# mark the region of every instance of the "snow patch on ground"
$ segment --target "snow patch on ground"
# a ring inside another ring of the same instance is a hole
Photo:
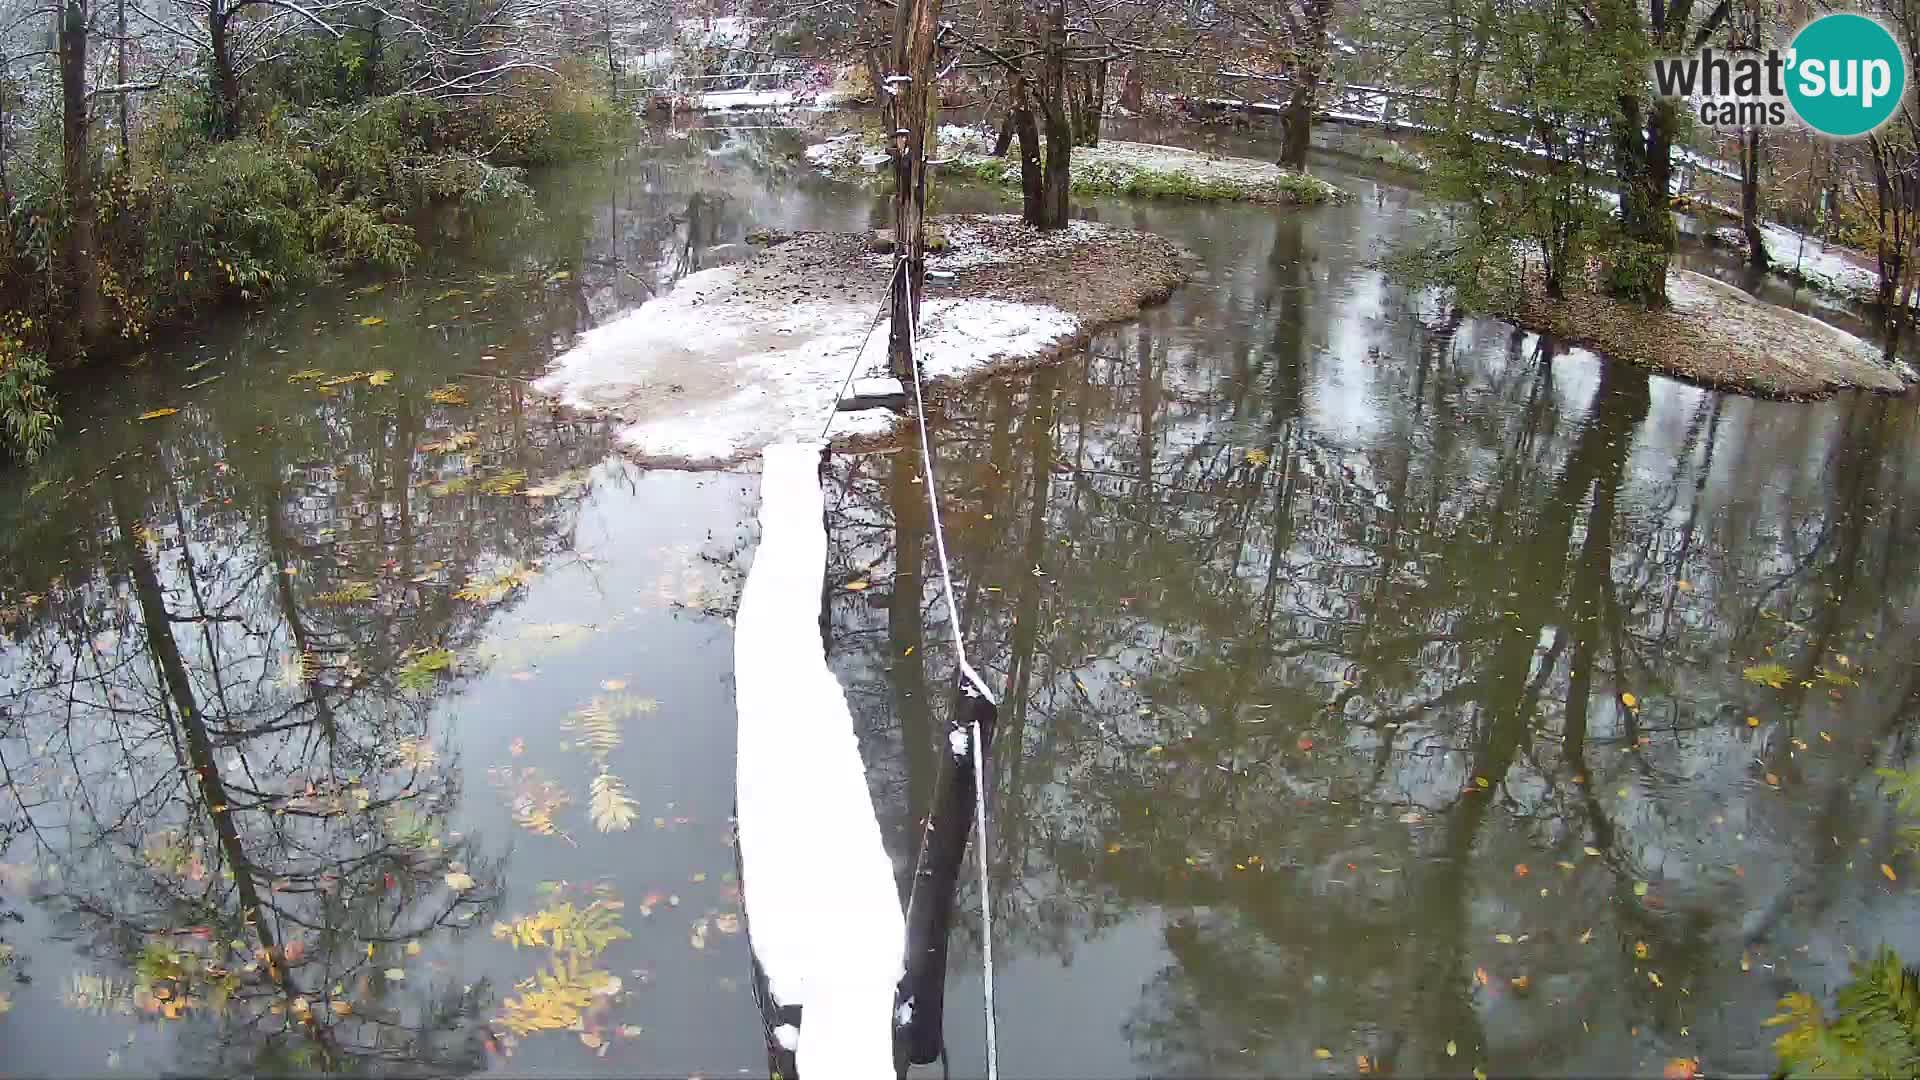
[[[791,442],[766,447],[761,488],[761,538],[740,600],[735,639],[735,676],[738,723],[736,796],[743,893],[751,944],[777,1004],[803,1006],[797,1065],[802,1076],[881,1080],[894,1076],[891,1023],[896,987],[904,969],[904,921],[844,692],[825,662],[818,621],[826,552],[823,497],[818,476],[821,443]],[[775,1032],[782,1045],[792,1047],[789,1035]]]
[[[1772,265],[1784,273],[1800,278],[1813,287],[1841,295],[1870,300],[1877,294],[1878,276],[1876,271],[1857,262],[1843,249],[1782,225],[1768,223],[1761,226],[1762,239]]]
[[[868,272],[872,288],[852,297],[795,296],[791,302],[758,302],[741,292],[755,263],[721,266],[688,276],[670,293],[584,334],[535,388],[583,411],[612,413],[624,421],[619,439],[641,458],[696,466],[731,464],[776,441],[820,437],[829,424],[834,437],[882,435],[892,429],[895,417],[885,409],[836,414],[841,386],[848,376],[882,375],[885,370],[885,327],[870,335],[886,273],[883,260]],[[976,298],[929,297],[923,301],[920,338],[923,373],[930,380],[963,378],[1006,358],[1044,355],[1079,331],[1079,319],[1052,307]]]

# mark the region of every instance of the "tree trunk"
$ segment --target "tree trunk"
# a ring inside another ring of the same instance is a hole
[[[1047,230],[1065,228],[1070,207],[1070,167],[1073,136],[1066,109],[1065,79],[1067,31],[1065,25],[1065,0],[1053,0],[1046,37],[1040,104],[1046,139],[1040,215],[1036,227]]]
[[[1012,117],[1020,149],[1022,204],[1023,222],[1037,228],[1044,227],[1044,177],[1038,126],[1028,100],[1024,82],[1018,75],[1010,79],[1014,96]]]
[[[907,0],[896,9],[894,73],[907,79],[897,95],[886,93],[885,85],[879,88],[886,110],[894,172],[894,244],[896,272],[892,280],[892,312],[889,343],[890,368],[895,378],[912,379],[911,336],[925,285],[925,239],[923,231],[926,179],[926,144],[933,110],[937,108],[933,63],[940,0]]]
[[[1741,196],[1742,224],[1748,247],[1748,259],[1751,266],[1758,271],[1768,270],[1769,259],[1760,227],[1760,175],[1762,164],[1762,134],[1760,128],[1749,128],[1743,134],[1741,159],[1742,167]]]
[[[1143,108],[1145,91],[1144,80],[1144,65],[1139,60],[1129,62],[1119,97],[1119,103],[1126,109],[1137,113]]]
[[[124,85],[128,82],[126,0],[117,0],[117,15],[115,77],[118,84]],[[130,94],[124,90],[118,94],[118,115],[119,157],[118,166],[123,175],[130,165],[129,100]]]
[[[217,1],[209,20],[209,37],[212,69],[210,78],[212,97],[211,135],[217,141],[225,141],[237,135],[239,124],[239,84],[231,53],[229,30],[231,14],[224,4]]]
[[[1109,60],[1102,59],[1098,62],[1092,90],[1092,106],[1089,119],[1089,128],[1083,145],[1096,148],[1100,142],[1103,121],[1109,69]]]
[[[1304,171],[1311,143],[1311,132],[1317,105],[1317,93],[1329,61],[1329,26],[1333,9],[1333,0],[1308,0],[1305,13],[1307,40],[1304,56],[1292,71],[1292,89],[1287,106],[1282,116],[1282,148],[1279,165],[1296,171]]]
[[[87,13],[82,0],[67,0],[58,35],[58,59],[62,97],[62,181],[68,219],[58,275],[72,299],[73,330],[65,335],[68,361],[100,341],[105,325],[94,240],[96,212],[92,163],[89,148],[86,92]]]
[[[1636,93],[1622,93],[1615,145],[1616,168],[1620,184],[1622,225],[1627,243],[1617,255],[1609,290],[1616,297],[1654,310],[1666,306],[1665,280],[1668,259],[1675,245],[1668,191],[1671,173],[1671,149],[1678,113],[1670,99],[1659,99],[1644,113],[1641,99]]]
[[[1004,157],[1010,148],[1015,134],[1015,115],[1011,108],[1002,121],[991,155],[997,158]]]

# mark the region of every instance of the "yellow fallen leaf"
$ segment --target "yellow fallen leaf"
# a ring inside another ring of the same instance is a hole
[[[1649,890],[1648,884],[1643,881],[1635,881],[1633,888],[1633,892],[1636,897],[1642,897],[1646,896]]]
[[[1487,1080],[1487,1074],[1482,1067],[1476,1066],[1472,1074],[1475,1080]]]
[[[1474,781],[1475,785],[1482,789],[1490,788],[1490,783],[1485,777],[1475,776]]]
[[[1589,928],[1581,934],[1578,940],[1583,945],[1591,942],[1593,935],[1593,930]]]
[[[1650,982],[1657,988],[1663,988],[1664,985],[1658,973],[1650,971],[1647,973]]]
[[[343,1017],[349,1015],[352,1011],[352,1006],[346,1001],[335,1000],[330,1003],[330,1007],[335,1014]]]
[[[385,385],[393,379],[395,373],[386,369],[379,369],[369,374],[366,380],[369,384],[376,387]]]
[[[389,981],[397,982],[404,981],[406,974],[403,969],[396,967],[389,967],[383,973],[384,977]]]
[[[1314,1048],[1313,1055],[1316,1059],[1323,1060],[1330,1060],[1332,1056],[1331,1051],[1326,1048]]]
[[[1636,696],[1632,693],[1621,693],[1621,701],[1627,708],[1632,709],[1637,708],[1638,702]]]
[[[1524,990],[1528,988],[1530,984],[1530,976],[1524,975],[1512,977],[1510,981],[1512,986],[1516,989]]]
[[[1650,951],[1648,945],[1643,941],[1637,941],[1634,946],[1634,951],[1637,958],[1644,959],[1648,958]]]
[[[1746,717],[1746,724],[1751,728],[1758,728],[1760,721],[1758,717],[1749,715],[1751,716]]]
[[[1587,846],[1583,849],[1586,855],[1594,857],[1598,857],[1602,855],[1601,850],[1593,846]]]
[[[1891,881],[1898,881],[1896,872],[1887,863],[1882,863],[1880,866],[1881,871],[1886,878]]]
[[[137,419],[141,421],[146,421],[171,416],[177,414],[179,410],[176,408],[162,408],[151,410],[138,415]]]
[[[601,686],[603,690],[610,692],[617,692],[625,689],[627,685],[626,680],[614,679],[602,680]]]
[[[406,944],[405,951],[406,955],[411,956],[419,956],[423,950],[419,942],[413,941]]]
[[[476,883],[474,878],[465,872],[454,871],[446,874],[445,879],[447,886],[457,892],[463,892],[474,888]]]
[[[1511,944],[1515,941],[1511,934],[1503,933],[1495,934],[1495,940],[1500,943],[1505,944]]]
[[[366,327],[374,327],[382,325],[386,319],[376,316],[369,316],[361,319],[360,324]]]
[[[579,1040],[590,1049],[598,1049],[602,1044],[602,1037],[595,1032],[587,1031],[583,1031],[579,1033]]]
[[[864,591],[870,587],[870,583],[863,579],[847,583],[844,587],[847,591]]]
[[[1751,964],[1749,955],[1743,951],[1740,961],[1740,967],[1743,972],[1751,970]]]
[[[1457,1045],[1455,1041],[1449,1040],[1445,1047],[1445,1051],[1448,1057],[1453,1057],[1457,1055]]]

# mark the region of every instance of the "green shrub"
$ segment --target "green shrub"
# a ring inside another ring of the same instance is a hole
[[[45,384],[51,372],[44,356],[29,349],[26,342],[33,327],[32,320],[13,312],[0,319],[0,440],[12,455],[26,462],[35,461],[51,442],[59,422],[52,397]]]

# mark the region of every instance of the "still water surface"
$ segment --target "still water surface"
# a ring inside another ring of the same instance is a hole
[[[1914,876],[1872,770],[1906,762],[1917,723],[1915,410],[1867,396],[1795,406],[1710,394],[1420,302],[1370,268],[1379,246],[1414,225],[1410,193],[1327,164],[1357,200],[1314,210],[1095,201],[1086,213],[1170,235],[1197,253],[1195,283],[1065,365],[953,396],[935,442],[972,662],[1007,689],[994,782],[993,889],[1006,1076],[1271,1075],[1377,1067],[1404,1074],[1657,1072],[1674,1056],[1730,1072],[1772,1067],[1766,1018],[1782,992],[1831,986],[1853,952],[1886,942],[1920,953]],[[61,1075],[282,1072],[765,1075],[732,853],[731,609],[752,553],[753,475],[640,470],[620,460],[604,425],[558,414],[524,388],[579,331],[660,291],[754,227],[862,228],[884,218],[873,198],[810,177],[782,132],[650,135],[621,158],[542,177],[538,227],[445,222],[433,257],[407,280],[325,291],[232,319],[129,372],[91,372],[67,394],[68,430],[50,459],[0,476],[0,938],[6,949],[5,1071]],[[852,703],[885,832],[904,869],[935,784],[952,668],[913,453],[834,458],[829,581],[830,653]],[[963,885],[947,1010],[955,1073],[979,1074],[978,891]],[[999,206],[996,193],[953,191],[944,210]]]

